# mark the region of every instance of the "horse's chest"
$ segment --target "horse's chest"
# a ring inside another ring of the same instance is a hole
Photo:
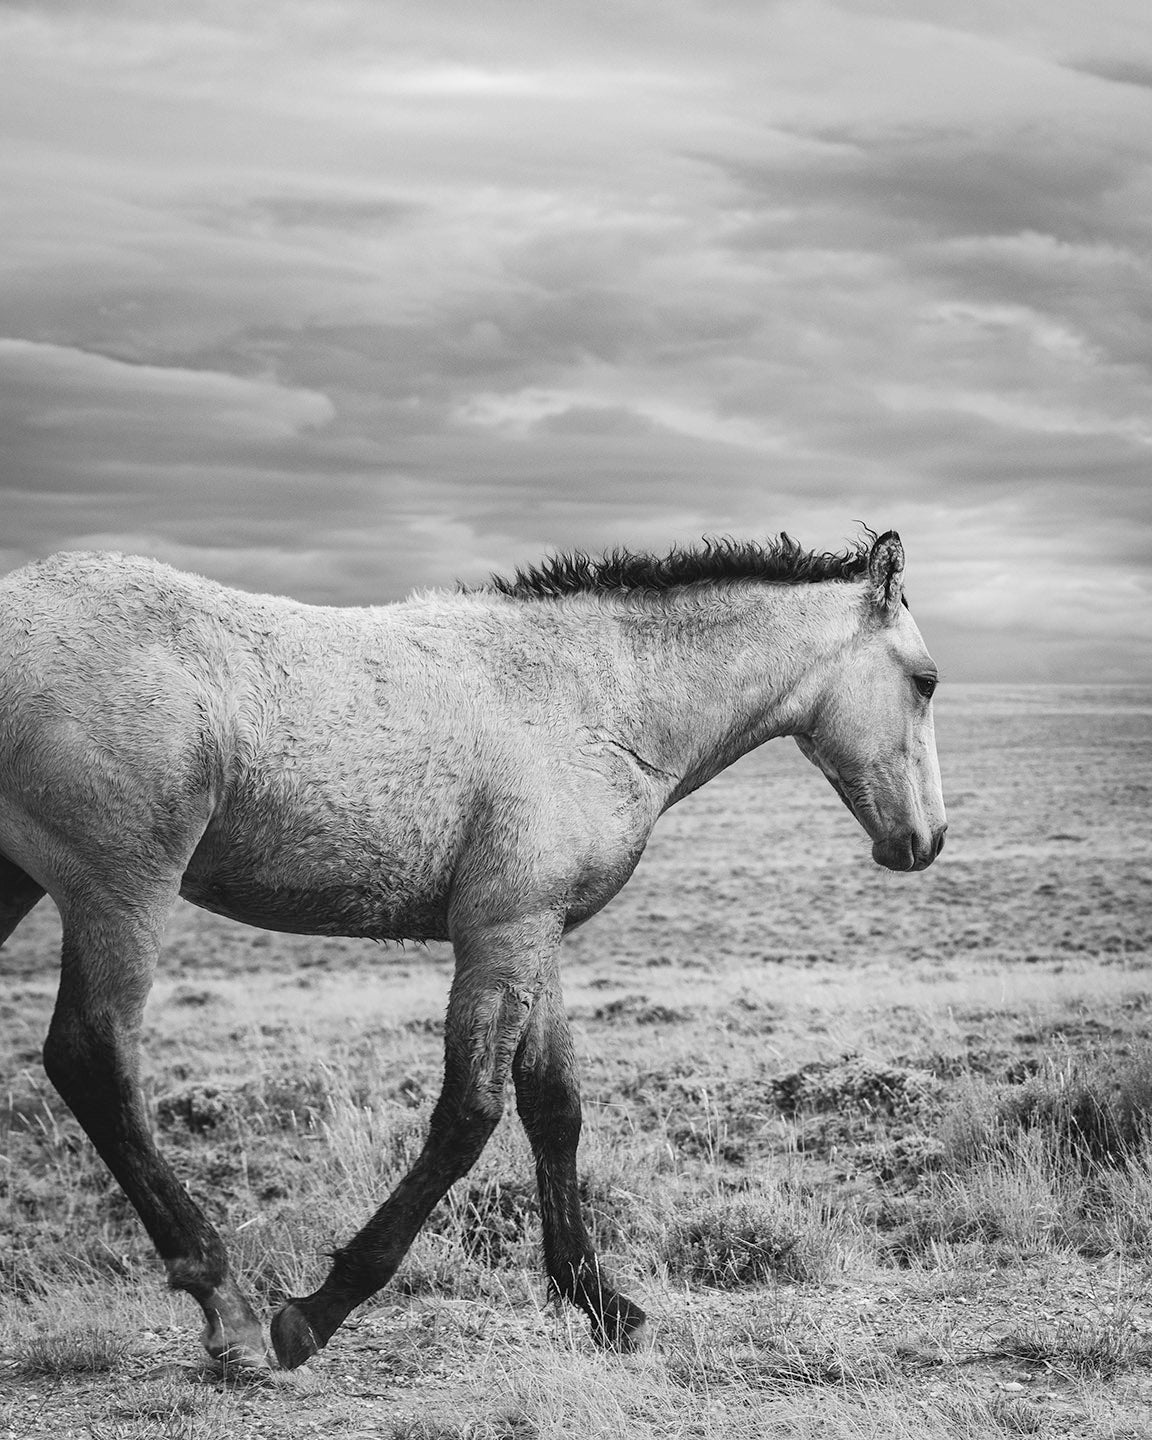
[[[588,833],[586,843],[580,847],[582,862],[577,869],[567,908],[566,930],[582,923],[608,904],[627,882],[636,868],[647,842],[651,826],[643,813],[625,815],[605,813],[600,829]]]
[[[643,850],[642,842],[632,851],[622,851],[601,859],[584,871],[577,883],[568,906],[565,930],[570,930],[593,916],[613,899],[631,876]]]

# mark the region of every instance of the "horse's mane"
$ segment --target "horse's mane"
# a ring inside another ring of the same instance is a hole
[[[689,585],[754,580],[790,584],[853,579],[866,572],[873,534],[866,531],[866,536],[842,552],[807,552],[785,532],[764,542],[738,541],[728,537],[704,539],[699,546],[675,547],[662,556],[615,548],[596,558],[578,550],[551,556],[536,565],[517,569],[513,578],[493,574],[489,588],[516,599],[555,599],[583,593],[662,592]]]

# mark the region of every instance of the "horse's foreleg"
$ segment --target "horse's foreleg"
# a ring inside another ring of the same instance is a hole
[[[584,1223],[579,1196],[576,1158],[582,1120],[576,1060],[558,979],[554,976],[536,1005],[513,1065],[517,1106],[535,1156],[546,1269],[555,1291],[584,1310],[591,1320],[593,1335],[601,1345],[624,1350],[636,1349],[645,1343],[645,1312],[614,1289],[603,1272]]]
[[[508,1074],[539,988],[541,970],[558,939],[559,925],[549,919],[479,928],[456,940],[457,967],[448,1004],[445,1031],[445,1073],[442,1091],[430,1121],[429,1135],[419,1157],[384,1204],[356,1236],[336,1253],[328,1278],[311,1296],[288,1301],[272,1319],[272,1341],[281,1366],[295,1368],[322,1347],[354,1308],[379,1290],[393,1275],[428,1215],[450,1187],[471,1168],[500,1119]]]
[[[116,916],[97,916],[88,908],[81,924],[65,917],[61,985],[43,1056],[50,1078],[137,1211],[165,1265],[171,1286],[187,1291],[200,1305],[207,1321],[202,1340],[210,1355],[224,1363],[266,1368],[268,1364],[259,1321],[230,1275],[222,1240],[158,1152],[149,1129],[139,1075],[139,1036],[142,1012],[151,982],[158,944],[158,926]]]
[[[0,853],[0,945],[4,942],[20,922],[45,894],[45,889],[5,856]]]

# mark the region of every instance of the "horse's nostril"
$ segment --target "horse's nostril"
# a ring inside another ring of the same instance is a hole
[[[942,827],[936,838],[933,858],[938,857],[944,847],[945,843],[946,827]]]

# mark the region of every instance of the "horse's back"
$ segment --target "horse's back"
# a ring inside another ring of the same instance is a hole
[[[166,868],[193,902],[250,923],[303,932],[429,938],[445,935],[449,892],[466,842],[489,807],[493,778],[516,771],[499,715],[474,701],[480,684],[465,615],[428,606],[334,609],[236,591],[137,557],[65,553],[0,581],[0,851],[31,870],[59,900],[65,871],[108,869],[97,883],[140,885]]]
[[[57,555],[0,580],[0,722],[30,708],[70,714],[144,749],[179,717],[151,713],[186,695],[194,696],[199,728],[238,748],[241,760],[259,757],[264,743],[285,741],[288,764],[303,717],[292,708],[317,716],[317,730],[329,729],[329,747],[371,700],[376,707],[388,697],[386,678],[393,649],[386,611],[340,610],[236,590],[141,557],[81,553]],[[168,726],[132,723],[163,718]]]
[[[450,902],[471,887],[502,894],[499,905],[564,905],[577,920],[599,908],[630,872],[657,812],[620,752],[598,738],[595,691],[604,667],[586,641],[542,625],[544,614],[492,596],[437,595],[370,609],[336,609],[240,592],[142,558],[62,554],[0,581],[0,849],[59,898],[62,871],[98,870],[111,886],[138,885],[163,874],[196,904],[268,928],[420,939],[447,935]]]

